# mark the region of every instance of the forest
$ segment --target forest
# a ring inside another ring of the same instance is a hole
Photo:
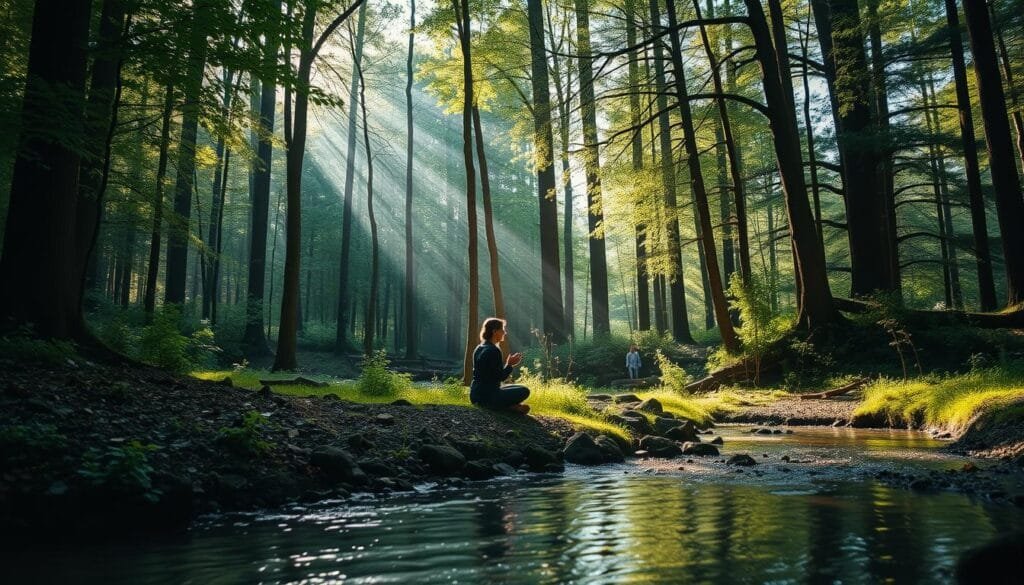
[[[986,496],[942,511],[981,518],[949,552],[933,541],[880,545],[868,556],[897,559],[872,569],[872,580],[924,581],[922,556],[936,555],[945,581],[993,583],[1020,564],[978,574],[968,544],[1024,548],[1024,217],[1024,7],[1019,0],[429,0],[0,0],[0,384],[5,384],[0,446],[0,518],[41,533],[90,501],[112,530],[193,520],[198,513],[262,508],[359,492],[404,492],[422,479],[485,478],[585,464],[706,455],[712,429],[739,445],[792,426],[847,429],[842,449],[876,449],[856,429],[884,429],[895,450],[938,449],[947,470],[855,467],[920,510],[922,490]],[[514,380],[529,387],[533,417],[468,408],[482,321],[492,316],[508,321],[499,351],[526,353]],[[723,583],[752,552],[705,573],[689,565],[677,574]],[[780,461],[777,481],[815,484],[819,461],[793,477]],[[466,567],[470,580],[495,578],[494,565]],[[356,564],[351,575],[385,576],[382,566]],[[628,374],[623,359],[633,345],[644,362]],[[746,466],[742,452],[708,473]],[[574,568],[551,582],[591,581]],[[824,560],[812,554],[811,566],[841,581]],[[814,442],[797,438],[786,464]],[[79,531],[94,531],[101,521],[85,513]],[[661,556],[626,566],[665,568]],[[844,470],[830,486],[857,484]]]

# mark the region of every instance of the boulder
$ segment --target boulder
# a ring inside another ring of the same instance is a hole
[[[467,478],[474,480],[483,480],[491,478],[496,475],[493,465],[489,465],[483,462],[473,461],[469,461],[463,469],[463,472]]]
[[[389,426],[394,424],[394,417],[389,414],[379,414],[374,418],[375,422],[382,425]]]
[[[363,434],[357,433],[347,437],[346,441],[351,449],[360,453],[368,451],[374,446],[372,442],[367,439]]]
[[[599,435],[594,441],[603,454],[605,462],[612,462],[616,463],[624,461],[624,455],[619,445],[613,438],[606,435]]]
[[[515,468],[507,463],[501,462],[492,465],[493,471],[498,475],[514,475],[518,472]]]
[[[721,436],[717,436],[719,437],[716,437],[710,441],[710,444],[717,445],[723,445],[724,441]]]
[[[376,458],[372,458],[359,461],[359,467],[365,472],[370,475],[380,477],[392,477],[398,475],[397,469],[390,465]]]
[[[258,390],[257,394],[260,398],[269,399],[273,396],[273,391],[270,386],[264,385]]]
[[[613,396],[609,394],[589,394],[586,399],[590,400],[604,402],[609,402],[613,400]]]
[[[624,426],[628,429],[636,434],[643,435],[650,434],[653,430],[652,426],[645,417],[641,416],[633,417],[627,416],[623,416]]]
[[[567,462],[585,465],[599,465],[605,461],[605,457],[603,451],[588,434],[582,432],[578,432],[567,441],[563,451],[563,457]]]
[[[643,401],[634,408],[636,410],[653,414],[660,414],[663,412],[663,408],[660,402],[654,398],[650,398]]]
[[[526,445],[523,450],[523,456],[527,464],[531,470],[538,471],[542,470],[548,465],[558,463],[558,459],[556,454],[546,449],[532,445]]]
[[[701,442],[696,429],[688,420],[686,424],[677,426],[670,429],[662,434],[664,437],[681,442]]]
[[[325,446],[315,449],[310,456],[310,464],[320,469],[329,480],[343,482],[355,485],[360,485],[366,483],[367,477],[365,473],[360,467],[353,456],[343,449],[333,446]]]
[[[636,403],[642,401],[634,394],[627,393],[625,394],[618,394],[613,397],[614,402],[619,404],[624,403]]]
[[[420,447],[418,454],[419,458],[434,472],[440,475],[449,475],[460,472],[466,464],[466,458],[459,451],[452,447],[445,445],[439,445],[427,444]]]
[[[391,402],[390,404],[396,406],[412,406],[411,402],[405,399],[400,398]]]
[[[729,465],[746,466],[753,466],[757,464],[756,460],[755,460],[750,456],[746,454],[736,454],[729,458],[726,463]]]
[[[703,443],[687,442],[683,444],[682,454],[686,455],[709,456],[715,456],[719,455],[719,450],[714,446],[708,443]]]
[[[648,435],[641,438],[639,443],[640,449],[647,452],[649,456],[667,458],[675,457],[683,453],[676,442],[662,437]]]
[[[655,420],[653,425],[656,432],[662,434],[672,428],[683,425],[683,421],[663,416],[658,416]]]

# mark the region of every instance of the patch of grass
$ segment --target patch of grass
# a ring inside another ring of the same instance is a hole
[[[269,423],[268,418],[256,411],[250,411],[243,417],[241,425],[233,427],[222,427],[218,433],[218,441],[224,445],[229,451],[241,456],[257,457],[269,453],[273,447],[272,443],[266,441],[261,438],[260,429]]]
[[[973,418],[984,411],[996,410],[1024,400],[1024,362],[1013,362],[1002,366],[975,370],[967,373],[942,376],[926,376],[910,380],[882,379],[865,387],[863,401],[854,415],[881,416],[893,422],[914,422],[929,426],[941,427],[956,431],[963,430]]]
[[[52,364],[64,364],[67,360],[78,358],[74,344],[66,341],[46,340],[35,337],[31,329],[24,329],[6,336],[0,337],[0,356],[13,361]]]

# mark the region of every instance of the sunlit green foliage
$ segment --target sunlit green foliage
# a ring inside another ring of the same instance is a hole
[[[953,374],[945,376],[928,376],[908,380],[882,379],[865,387],[863,401],[856,411],[856,415],[875,415],[884,417],[895,425],[919,425],[946,428],[956,431],[962,430],[977,416],[983,412],[1001,408],[1024,401],[1024,363],[1012,362],[999,367],[977,369],[964,374]]]

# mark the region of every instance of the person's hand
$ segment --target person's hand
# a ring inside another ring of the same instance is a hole
[[[521,352],[517,352],[509,355],[508,360],[507,358],[506,366],[511,367],[516,367],[522,362],[523,356]]]

